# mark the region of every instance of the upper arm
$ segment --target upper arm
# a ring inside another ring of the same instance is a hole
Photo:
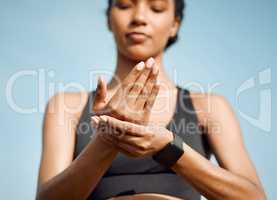
[[[222,96],[218,95],[211,95],[206,98],[210,98],[205,102],[209,102],[205,106],[205,111],[203,116],[202,114],[201,120],[207,130],[207,134],[209,142],[217,160],[220,166],[233,173],[246,178],[258,186],[262,187],[255,168],[252,162],[244,144],[241,130],[239,122],[234,112],[231,107],[230,103]]]
[[[78,121],[77,113],[82,109],[86,97],[75,94],[71,93],[58,93],[49,100],[45,111],[43,125],[42,150],[39,173],[38,182],[38,186],[50,179],[62,171],[69,166],[72,161],[73,157],[75,140],[75,133],[76,125]]]

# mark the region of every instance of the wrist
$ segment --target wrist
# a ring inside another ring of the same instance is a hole
[[[93,142],[97,143],[97,145],[101,147],[102,150],[103,148],[103,151],[107,151],[115,153],[116,151],[116,154],[119,150],[113,145],[105,140],[100,134],[96,134],[94,139],[95,141]]]
[[[152,156],[153,159],[159,163],[169,168],[173,166],[179,159],[183,154],[184,153],[183,146],[183,141],[181,137],[173,133],[172,132],[173,138],[173,140],[169,142],[159,151],[153,155]]]
[[[167,145],[174,140],[174,133],[168,130],[165,130],[168,132],[165,133],[165,137],[164,138],[162,148],[159,149],[159,151],[165,147]]]
[[[174,139],[174,133],[170,131],[168,131],[168,143],[173,141]]]

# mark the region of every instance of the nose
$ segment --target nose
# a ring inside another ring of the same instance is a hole
[[[144,4],[137,4],[137,6],[135,7],[132,20],[131,25],[137,25],[135,26],[141,25],[145,25],[147,24],[146,19],[146,10],[143,5]]]

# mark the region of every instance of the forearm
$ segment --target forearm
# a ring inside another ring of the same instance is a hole
[[[98,138],[94,138],[96,139],[91,141],[85,148],[77,158],[73,161],[71,165],[62,172],[50,180],[43,184],[39,187],[37,195],[37,199],[49,199],[53,200],[58,199],[86,199],[93,190],[117,154],[117,150],[110,148],[103,142]]]
[[[264,192],[257,186],[253,183],[247,179],[238,175],[232,173],[220,167],[214,165],[209,161],[197,152],[188,146],[187,144],[183,143],[184,150],[185,152],[175,165],[172,168],[177,174],[181,176],[192,184],[201,194],[209,199],[221,199],[219,200],[226,199],[256,199],[262,200],[266,199]]]

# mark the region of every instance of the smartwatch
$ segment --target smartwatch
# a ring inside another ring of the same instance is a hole
[[[170,142],[163,148],[152,156],[153,159],[157,162],[169,168],[173,166],[179,159],[183,154],[184,153],[183,146],[183,141],[181,137],[176,134],[173,133],[173,140]]]

